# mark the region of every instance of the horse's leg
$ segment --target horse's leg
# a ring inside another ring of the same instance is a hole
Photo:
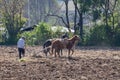
[[[56,51],[58,52],[58,56],[60,57],[60,52],[61,50]]]
[[[62,50],[61,48],[60,52],[61,50],[61,57],[63,55]]]
[[[45,55],[47,58],[47,55],[48,51],[46,50],[44,50]]]
[[[73,55],[74,51],[74,49],[71,49],[72,53],[71,55]]]
[[[47,53],[48,51],[49,55],[51,55],[51,51],[50,53],[51,49],[52,48],[48,48]]]
[[[68,57],[70,57],[70,49],[68,49]]]
[[[55,54],[54,53],[54,48],[52,46],[51,51],[51,55]]]
[[[52,54],[49,50],[49,55],[53,55]]]
[[[61,49],[56,48],[57,57],[58,55],[60,58],[60,53]]]
[[[46,58],[49,51],[49,49],[46,49],[45,56],[46,54]]]
[[[56,54],[57,50],[55,48],[55,54],[54,52],[55,55],[54,56],[56,57]]]
[[[47,55],[47,50],[44,48],[46,48],[46,44],[44,44],[43,47],[43,51],[45,54],[46,57]]]
[[[46,58],[47,56],[47,51],[45,54]]]

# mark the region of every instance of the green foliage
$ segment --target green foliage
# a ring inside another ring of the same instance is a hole
[[[52,33],[51,29],[48,24],[42,23],[41,22],[35,30],[36,34],[37,44],[40,44],[38,43],[43,44],[40,42],[46,41],[44,40],[48,39],[52,37]]]
[[[8,34],[7,36],[9,36],[7,40],[4,42],[7,44],[16,44],[17,39],[17,35],[18,35],[20,29],[26,21],[26,19],[22,17],[22,11],[24,4],[24,0],[9,0],[5,1],[7,0],[2,0],[0,3],[1,7],[0,8],[1,18],[2,24],[3,24],[5,29]]]
[[[100,19],[101,15],[99,14],[101,14],[101,10],[96,10],[98,9],[92,11],[93,15],[93,21],[97,21],[95,20]]]
[[[85,13],[85,12],[89,11],[91,4],[92,3],[91,0],[78,0],[80,6],[81,12]]]
[[[84,45],[95,46],[99,45],[97,46],[120,46],[120,41],[119,43],[120,39],[120,30],[119,26],[116,26],[115,29],[112,29],[112,26],[98,25],[94,26],[94,27],[90,29],[90,32],[88,31],[89,32],[85,31],[83,46]]]
[[[9,38],[8,36],[8,38],[5,43],[8,44],[16,44],[17,40],[17,36],[21,27],[23,26],[26,21],[26,18],[20,17],[22,18],[18,18],[21,16],[19,15],[15,15],[14,22],[12,19],[11,21],[11,16],[8,17],[9,19],[10,20],[6,19],[7,17],[4,18],[3,21],[4,19],[3,23],[5,23],[5,25],[4,25],[6,30],[7,30]],[[4,22],[4,21],[5,21],[6,22]]]
[[[118,26],[115,30],[113,37],[112,45],[115,46],[120,46],[120,28]]]
[[[50,29],[48,25],[44,23],[41,23],[37,25],[37,26],[33,31],[25,32],[21,35],[23,35],[27,38],[26,39],[27,44],[32,45],[37,44],[35,45],[42,44],[40,43],[46,40],[46,39],[51,38],[51,36],[52,34]]]
[[[2,42],[2,32],[0,30],[0,42]]]
[[[87,45],[108,45],[108,35],[106,31],[107,30],[105,26],[103,25],[99,25],[101,26],[96,26],[92,29],[91,29],[90,33],[87,37],[86,39]],[[108,30],[109,30],[109,29],[108,28]]]
[[[44,43],[45,41],[46,40],[52,38],[59,38],[61,36],[62,32],[61,33],[62,28],[59,28],[52,30],[50,25],[49,25],[45,23],[39,23],[36,28],[32,31],[29,32],[25,32],[19,36],[25,36],[26,38],[26,43],[29,45],[39,45],[40,43],[40,45]]]

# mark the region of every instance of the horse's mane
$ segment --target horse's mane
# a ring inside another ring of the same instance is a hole
[[[76,37],[80,37],[78,35],[74,35],[74,36],[68,39],[69,40],[71,40],[75,38]]]

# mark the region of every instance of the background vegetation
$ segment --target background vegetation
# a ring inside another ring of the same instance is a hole
[[[69,29],[68,30],[71,37],[74,34],[80,35],[81,39],[80,45],[91,46],[120,46],[120,19],[119,21],[120,15],[119,9],[120,5],[120,0],[72,0],[27,0],[29,1],[23,0],[0,0],[0,35],[0,40],[1,44],[16,44],[16,43],[20,36],[25,35],[27,44],[34,45],[44,44],[43,43],[44,41],[50,38],[57,38],[61,36],[64,32],[61,32],[62,28],[57,28],[59,29],[55,31],[50,28],[53,26],[57,26],[55,27],[64,26]],[[35,25],[33,24],[37,24],[37,27],[34,28],[34,30],[30,31],[21,32],[20,29],[27,26],[29,27]],[[71,11],[69,8],[69,2],[72,2],[74,6],[74,10]],[[57,1],[61,1],[65,6],[65,10],[60,10],[62,9],[62,5],[60,6],[57,2]],[[74,29],[74,33],[71,32],[71,28]],[[3,27],[4,29],[5,30],[1,30]]]

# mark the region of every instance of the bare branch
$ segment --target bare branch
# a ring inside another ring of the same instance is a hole
[[[58,15],[53,14],[49,14],[46,16],[53,16],[61,19],[62,21],[65,25],[66,27],[67,25],[65,21],[64,21],[63,17],[62,17]]]

